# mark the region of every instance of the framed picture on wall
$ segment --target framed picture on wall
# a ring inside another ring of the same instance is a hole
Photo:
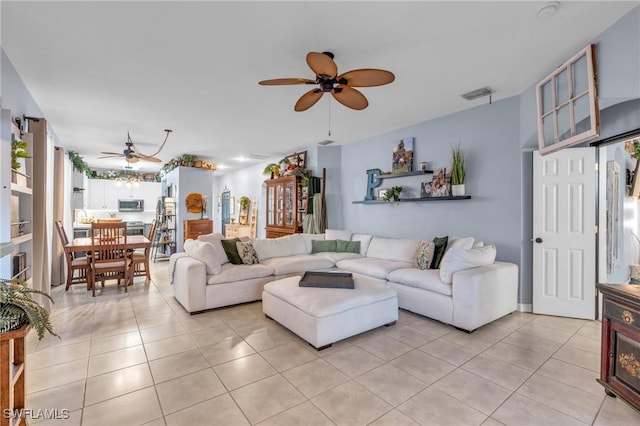
[[[421,185],[421,197],[424,198],[428,197],[432,197],[432,182],[422,182]]]
[[[405,138],[395,143],[393,152],[392,173],[404,173],[412,171],[413,153],[413,146],[414,138]]]
[[[379,189],[377,194],[377,198],[378,200],[382,200],[385,195],[388,191],[388,189],[386,188],[382,189]]]

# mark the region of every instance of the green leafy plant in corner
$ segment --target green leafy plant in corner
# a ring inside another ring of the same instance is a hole
[[[453,157],[451,173],[451,181],[452,185],[460,185],[464,184],[465,180],[465,174],[466,170],[465,161],[463,152],[458,145],[457,147],[453,148],[452,153],[453,153]]]
[[[91,178],[93,177],[91,168],[89,166],[84,160],[82,156],[80,156],[77,152],[73,151],[68,151],[67,155],[73,165],[73,169],[81,173],[84,173],[87,177]]]
[[[247,210],[249,207],[251,201],[250,201],[249,197],[245,196],[241,196],[239,199],[239,202],[240,210]]]
[[[386,202],[394,201],[398,202],[400,199],[400,193],[402,192],[403,188],[402,186],[393,186],[384,194],[382,199]]]
[[[9,331],[18,328],[26,323],[31,324],[35,329],[40,339],[44,338],[45,332],[58,336],[53,331],[49,316],[49,312],[32,298],[32,294],[39,294],[44,296],[53,302],[50,296],[45,292],[35,289],[29,288],[24,280],[15,279],[11,281],[0,277],[0,332]]]
[[[11,147],[11,165],[12,169],[17,170],[21,167],[21,163],[17,160],[20,158],[29,158],[26,151],[27,143],[24,141],[19,139],[12,141]]]

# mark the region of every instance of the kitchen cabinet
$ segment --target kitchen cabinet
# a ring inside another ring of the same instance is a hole
[[[88,179],[87,209],[92,210],[118,210],[118,196],[119,194],[113,180],[99,179]]]
[[[161,184],[158,182],[142,182],[137,186],[132,186],[130,189],[124,186],[116,188],[114,180],[100,179],[89,179],[86,197],[86,209],[93,210],[118,210],[118,200],[123,199],[139,199],[144,200],[144,210],[155,210],[158,198],[161,196]]]

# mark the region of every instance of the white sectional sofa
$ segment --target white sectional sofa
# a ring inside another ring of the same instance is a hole
[[[199,242],[185,245],[186,252],[172,255],[171,266],[175,297],[187,311],[193,313],[214,308],[261,299],[264,285],[271,281],[313,270],[338,270],[350,272],[362,282],[368,281],[385,284],[397,290],[399,307],[465,330],[470,331],[517,310],[518,269],[516,264],[494,261],[496,248],[484,247],[470,238],[451,238],[439,269],[417,269],[416,258],[421,245],[421,240],[383,238],[344,231],[327,230],[325,235],[297,234],[276,239],[251,239],[260,264],[230,264],[222,247],[220,234],[212,234],[199,237]],[[327,252],[313,253],[314,240],[330,240],[359,241],[360,252]],[[482,259],[477,263],[478,256]]]

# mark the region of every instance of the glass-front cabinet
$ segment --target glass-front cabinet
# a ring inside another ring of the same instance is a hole
[[[292,176],[266,180],[266,201],[267,213],[266,238],[275,238],[296,233],[302,232],[302,222],[299,218],[298,207],[300,205],[299,200],[301,195],[299,178]]]

